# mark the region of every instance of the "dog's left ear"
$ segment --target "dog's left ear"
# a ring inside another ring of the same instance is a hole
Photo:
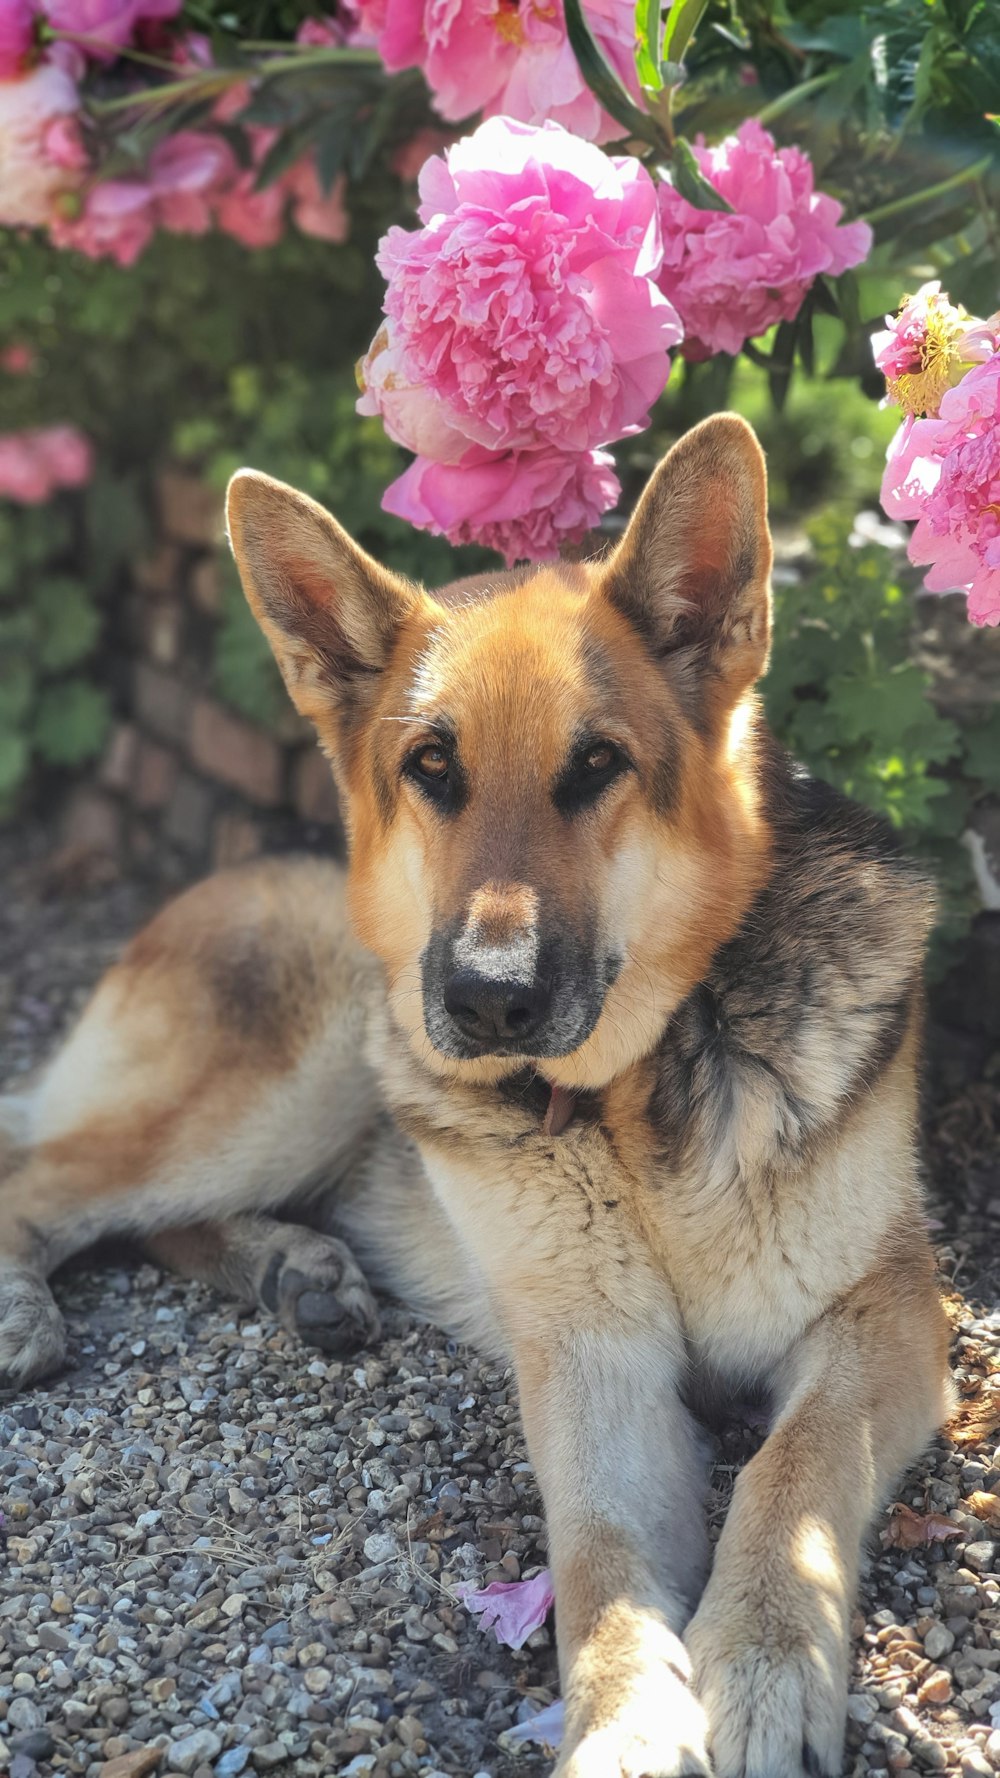
[[[298,710],[313,721],[324,743],[336,753],[345,722],[363,708],[404,624],[419,603],[418,589],[373,561],[323,508],[308,497],[267,476],[243,469],[231,479],[227,496],[227,528],[247,600],[272,649],[290,695]]]
[[[759,677],[766,666],[770,636],[770,578],[772,548],[767,519],[766,473],[763,454],[751,426],[734,414],[719,414],[697,425],[672,448],[652,476],[621,541],[603,572],[603,594],[638,629],[654,654],[672,663],[675,681],[699,726],[713,727]]]

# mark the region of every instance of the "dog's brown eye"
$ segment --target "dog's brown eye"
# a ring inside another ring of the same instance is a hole
[[[574,753],[553,786],[553,799],[559,812],[570,817],[595,804],[610,785],[631,768],[631,762],[621,748],[611,741],[594,739],[582,743]]]
[[[414,762],[417,770],[426,778],[439,781],[447,775],[449,762],[446,752],[439,746],[431,745],[422,749],[416,754]]]
[[[467,785],[455,740],[442,736],[441,740],[416,746],[403,762],[402,774],[440,813],[449,815],[458,814],[464,806],[467,798]]]
[[[616,755],[616,749],[609,743],[601,743],[592,747],[586,754],[583,762],[587,770],[593,772],[606,772],[614,762]]]

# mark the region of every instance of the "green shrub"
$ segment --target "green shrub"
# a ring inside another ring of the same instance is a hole
[[[963,935],[976,905],[971,863],[961,839],[976,799],[1000,788],[1000,712],[962,730],[936,709],[930,698],[931,678],[913,659],[917,625],[913,572],[882,544],[850,542],[851,522],[841,514],[827,513],[810,527],[816,563],[803,580],[776,587],[773,659],[763,688],[769,720],[784,745],[811,770],[888,819],[909,851],[926,858],[940,885],[940,914],[934,963],[939,970],[948,960],[952,943]]]
[[[106,735],[110,716],[109,695],[93,676],[93,660],[103,625],[91,575],[79,566],[72,573],[67,564],[80,561],[80,541],[69,502],[41,510],[0,508],[0,816],[11,812],[35,760],[54,766],[78,766],[98,754]]]

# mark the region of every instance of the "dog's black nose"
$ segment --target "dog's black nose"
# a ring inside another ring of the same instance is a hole
[[[491,1045],[518,1042],[529,1037],[542,1023],[550,1009],[552,998],[552,983],[537,981],[529,984],[493,979],[469,970],[459,970],[447,982],[444,993],[444,1005],[447,1013],[467,1038]]]

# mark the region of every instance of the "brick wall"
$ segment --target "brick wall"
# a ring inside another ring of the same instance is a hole
[[[158,533],[147,554],[134,563],[112,617],[109,658],[118,716],[96,771],[72,792],[64,817],[64,843],[178,881],[218,866],[240,862],[263,850],[299,845],[339,851],[343,836],[330,771],[307,726],[289,706],[276,732],[253,724],[220,700],[212,684],[213,635],[220,613],[222,515],[219,497],[186,472],[168,470],[157,484]]]

